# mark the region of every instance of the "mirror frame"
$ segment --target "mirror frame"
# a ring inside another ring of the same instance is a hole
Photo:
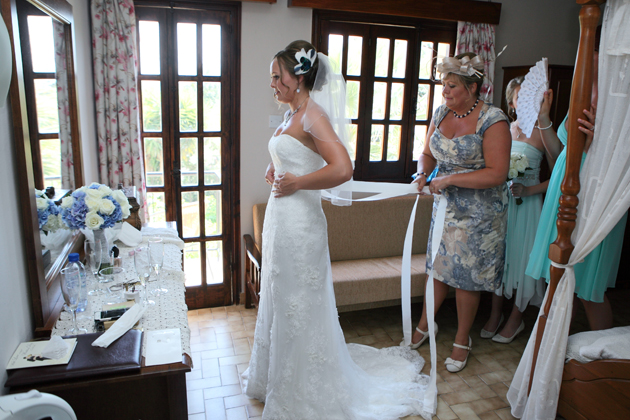
[[[27,1],[54,19],[64,24],[66,43],[68,47],[67,58],[68,87],[75,186],[84,185],[76,80],[75,76],[72,5],[65,0],[0,0],[2,14],[11,42],[13,58],[12,63],[12,75],[9,93],[13,123],[13,138],[15,149],[15,160],[18,177],[19,198],[21,205],[22,234],[24,241],[24,252],[26,259],[35,337],[49,337],[63,306],[63,301],[60,284],[60,272],[70,252],[75,252],[82,247],[83,235],[78,231],[72,236],[46,274],[44,270],[34,188],[34,175],[31,151],[31,141],[25,92],[22,57],[16,1]]]

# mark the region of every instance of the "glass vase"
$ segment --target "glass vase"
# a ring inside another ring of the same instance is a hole
[[[101,256],[101,264],[99,270],[112,266],[112,262],[110,254],[110,250],[107,238],[104,229],[93,229],[94,238],[94,242],[95,246],[99,248],[101,252],[99,253]]]

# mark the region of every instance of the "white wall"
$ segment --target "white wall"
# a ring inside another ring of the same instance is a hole
[[[503,67],[525,65],[533,65],[543,57],[548,57],[549,64],[562,65],[574,65],[579,39],[579,23],[578,18],[580,9],[575,0],[501,0],[502,6],[500,22],[495,31],[495,47],[498,54],[506,44],[508,49],[496,59],[494,88],[495,87],[494,103],[499,107],[504,93],[500,92],[503,82]]]
[[[34,328],[31,314],[29,290],[27,280],[26,262],[23,253],[23,242],[21,238],[21,221],[19,213],[20,204],[11,198],[17,197],[18,181],[14,159],[15,154],[12,130],[11,103],[5,98],[0,98],[0,181],[0,195],[3,199],[0,208],[0,228],[3,236],[0,242],[0,265],[2,272],[0,279],[0,395],[7,393],[3,385],[6,380],[6,372],[4,368],[13,352],[19,343],[31,339]],[[79,99],[79,104],[85,181],[89,182],[98,180],[94,122],[95,118],[91,63],[91,40],[88,24],[88,0],[71,0],[75,22],[75,31],[74,36],[75,48],[74,52]]]

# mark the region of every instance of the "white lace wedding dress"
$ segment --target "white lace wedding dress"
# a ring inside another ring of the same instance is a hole
[[[332,283],[327,236],[327,224],[321,205],[321,191],[301,190],[287,197],[275,198],[272,193],[267,206],[263,231],[262,281],[254,344],[249,368],[243,374],[246,394],[265,403],[263,420],[332,420],[336,419],[371,420],[397,419],[412,414],[420,414],[429,419],[431,415],[423,412],[423,400],[429,377],[420,373],[425,361],[418,353],[406,347],[393,347],[380,350],[357,344],[346,345],[338,319]],[[292,137],[282,134],[270,140],[269,149],[277,173],[288,172],[300,176],[319,170],[324,164],[323,158]]]

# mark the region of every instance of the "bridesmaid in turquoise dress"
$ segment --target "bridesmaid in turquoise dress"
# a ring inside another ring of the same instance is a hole
[[[493,342],[510,343],[518,334],[524,330],[523,313],[529,304],[540,306],[545,292],[544,280],[527,276],[525,270],[534,241],[542,207],[543,195],[547,188],[548,180],[541,183],[539,179],[540,165],[545,154],[545,150],[539,129],[534,129],[530,138],[526,137],[515,120],[510,127],[512,138],[511,153],[524,154],[528,160],[528,167],[523,176],[517,177],[511,182],[509,198],[505,266],[502,287],[493,294],[491,315],[480,334],[481,338],[492,338]],[[506,92],[506,99],[512,113],[518,110],[518,94],[525,77],[519,76],[509,82]],[[509,318],[501,331],[497,333],[503,321],[503,297],[515,299]]]
[[[584,306],[591,330],[607,329],[612,327],[612,309],[605,293],[608,288],[614,287],[617,275],[627,217],[627,213],[602,242],[580,263],[575,266],[576,285],[575,292]],[[566,147],[557,156],[549,184],[533,249],[526,270],[526,274],[535,278],[549,279],[550,262],[548,255],[549,246],[557,237],[556,219],[559,205],[558,200],[561,195],[560,187],[563,179],[566,166]],[[587,152],[593,137],[594,122],[597,100],[597,72],[598,52],[594,56],[595,66],[591,111],[583,110],[589,121],[578,119],[581,125],[580,130],[587,134],[585,150]],[[556,137],[552,127],[542,136],[545,146],[553,156],[560,147],[559,142],[565,147],[568,136],[565,119],[560,126]],[[552,101],[552,91],[545,92],[545,98],[538,123],[544,127],[551,124],[548,111]],[[548,112],[543,114],[543,108]],[[549,104],[546,108],[545,103]]]

